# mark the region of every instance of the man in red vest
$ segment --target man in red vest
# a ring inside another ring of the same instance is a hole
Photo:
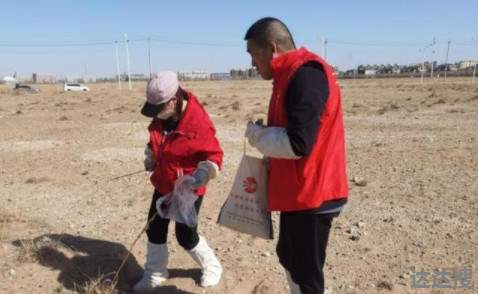
[[[245,134],[250,144],[258,149],[267,159],[269,163],[268,202],[270,211],[280,211],[280,228],[277,252],[281,265],[285,268],[292,293],[324,293],[324,278],[323,267],[325,262],[327,242],[333,217],[338,215],[347,201],[348,191],[346,169],[344,130],[340,90],[330,65],[318,56],[304,48],[296,49],[291,33],[285,25],[278,19],[267,17],[257,21],[248,30],[245,36],[247,43],[247,50],[251,56],[252,62],[263,79],[273,80],[273,90],[269,105],[267,126],[250,122]]]

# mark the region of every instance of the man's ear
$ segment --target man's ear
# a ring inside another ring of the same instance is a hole
[[[279,52],[279,48],[276,42],[271,41],[270,43],[269,41],[269,45],[272,51],[272,57],[275,58],[279,56],[280,55]]]

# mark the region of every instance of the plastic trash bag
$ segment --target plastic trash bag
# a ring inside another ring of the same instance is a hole
[[[221,209],[218,219],[219,224],[239,232],[266,239],[273,239],[273,231],[271,213],[268,209],[267,202],[267,163],[262,159],[257,158],[244,154],[238,169],[230,192],[225,203]]]
[[[194,227],[197,226],[197,213],[194,204],[198,197],[191,189],[185,188],[185,185],[181,185],[183,181],[188,180],[189,175],[180,177],[176,180],[173,192],[165,195],[159,198],[156,203],[156,209],[161,217],[173,220],[180,223],[183,223],[190,227]]]

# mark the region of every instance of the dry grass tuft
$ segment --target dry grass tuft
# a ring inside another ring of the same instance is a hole
[[[25,182],[27,184],[36,184],[48,181],[50,181],[50,179],[46,177],[30,177],[32,178],[28,178]]]
[[[94,279],[90,279],[90,280],[83,288],[81,292],[85,293],[86,294],[115,294],[119,292],[116,288],[116,283],[111,280],[104,275]]]
[[[19,249],[17,260],[21,263],[31,263],[40,261],[41,255],[40,253],[41,247],[37,246],[36,242],[33,241],[35,240],[19,240],[18,243],[18,251]]]
[[[432,90],[429,96],[427,97],[434,98],[432,97],[437,97],[438,96],[435,90]]]
[[[36,239],[31,239],[17,240],[12,243],[18,248],[17,261],[21,263],[30,263],[37,262],[41,261],[42,257],[42,252],[47,248],[54,249],[63,248],[70,249],[66,245],[57,240],[53,240],[47,237]]]
[[[240,103],[239,101],[235,101],[231,106],[233,110],[239,110],[240,108]]]

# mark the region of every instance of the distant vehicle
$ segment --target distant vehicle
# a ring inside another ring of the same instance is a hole
[[[89,88],[83,84],[77,83],[65,83],[64,86],[64,91],[89,91]]]
[[[16,83],[14,89],[14,90],[18,91],[22,91],[31,93],[35,93],[40,92],[40,89],[33,87],[29,85],[24,84]]]
[[[3,83],[12,85],[18,83],[18,82],[15,77],[9,76],[5,76],[2,80]]]

